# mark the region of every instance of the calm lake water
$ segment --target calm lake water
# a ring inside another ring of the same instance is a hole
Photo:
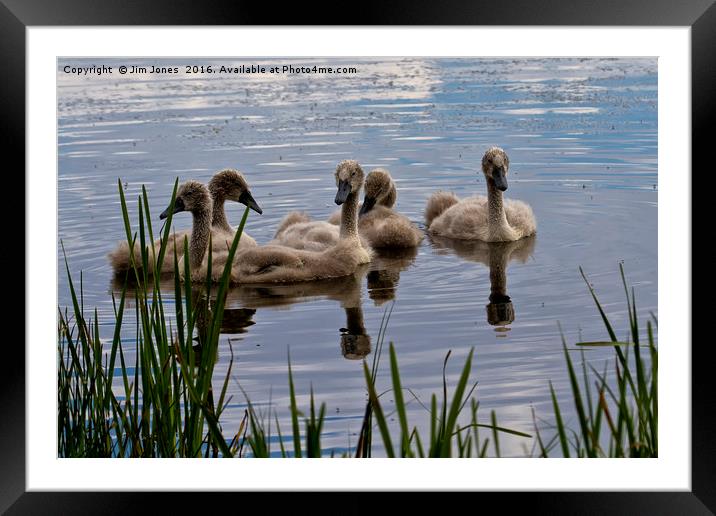
[[[281,218],[291,210],[303,210],[322,220],[335,211],[333,171],[340,159],[357,159],[365,169],[387,167],[398,186],[397,209],[424,228],[422,213],[428,196],[437,189],[452,190],[461,197],[486,192],[479,161],[489,145],[503,146],[511,160],[507,197],[530,203],[539,222],[536,238],[506,246],[465,245],[458,248],[428,237],[414,254],[381,257],[346,280],[262,289],[243,287],[232,290],[216,370],[217,389],[225,375],[233,348],[232,401],[222,420],[227,435],[237,430],[247,404],[239,385],[265,413],[271,403],[288,432],[287,352],[289,347],[300,408],[308,409],[309,389],[328,407],[323,446],[339,454],[355,445],[366,401],[361,355],[371,362],[384,312],[393,304],[378,380],[378,391],[390,388],[387,341],[394,341],[404,384],[426,404],[442,387],[442,362],[449,349],[448,380],[454,386],[469,349],[476,348],[472,371],[484,423],[494,408],[500,425],[532,433],[532,406],[540,419],[553,420],[548,381],[554,383],[567,424],[577,427],[561,346],[558,321],[569,344],[608,337],[577,267],[582,265],[620,336],[627,334],[626,307],[618,266],[622,261],[642,315],[657,311],[657,59],[412,59],[254,60],[61,60],[58,64],[58,233],[77,284],[82,270],[85,306],[97,308],[104,338],[112,337],[112,272],[105,256],[124,235],[116,179],[121,178],[136,223],[136,198],[146,184],[156,229],[176,178],[208,181],[215,171],[229,167],[243,171],[264,214],[249,214],[246,231],[260,243],[269,242]],[[356,75],[243,75],[159,74],[79,76],[62,73],[64,65],[158,66],[262,64],[356,66]],[[492,271],[492,288],[511,297],[514,322],[491,325],[508,307],[488,306]],[[500,442],[503,455],[529,455],[529,440],[503,435]],[[58,306],[72,305],[58,241]],[[132,310],[128,310],[122,335],[132,364],[135,333]],[[413,399],[409,405],[409,423],[427,429],[427,412]],[[588,361],[600,367],[614,354],[608,347],[584,351]],[[244,205],[226,203],[228,219],[238,225]],[[176,230],[192,226],[188,213],[175,216]]]

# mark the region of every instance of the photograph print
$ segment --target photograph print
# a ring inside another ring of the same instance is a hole
[[[58,227],[57,456],[77,458],[514,457],[557,458],[658,457],[657,59],[653,57],[516,58],[190,58],[58,58],[57,63]]]

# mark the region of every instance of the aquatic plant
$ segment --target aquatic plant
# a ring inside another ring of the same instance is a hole
[[[641,341],[634,288],[629,293],[622,263],[620,272],[626,296],[629,325],[629,334],[626,341],[619,341],[614,330],[582,268],[580,272],[595,303],[609,336],[610,341],[578,342],[580,347],[611,346],[615,353],[614,370],[613,374],[615,381],[610,381],[606,367],[601,373],[591,363],[588,367],[582,350],[581,387],[575,367],[563,336],[562,345],[570,382],[571,396],[576,410],[579,428],[575,430],[567,428],[561,415],[560,406],[551,383],[550,389],[555,416],[556,439],[564,457],[658,457],[658,352],[655,343],[653,330],[658,321],[653,314],[646,324],[646,351]],[[548,456],[553,439],[545,446],[535,423],[536,438],[540,451],[540,456]],[[592,372],[593,388],[590,383],[588,368]]]
[[[161,267],[169,236],[172,214],[170,210],[161,238],[162,244],[157,254],[153,245],[154,237],[146,188],[138,200],[139,234],[132,232],[122,184],[118,181],[122,213],[128,243],[132,249],[136,241],[141,250],[142,264],[134,263],[134,257],[125,278],[119,302],[113,297],[115,328],[108,356],[103,353],[104,346],[100,336],[97,310],[92,318],[86,319],[80,290],[79,302],[65,255],[65,263],[74,312],[60,312],[58,334],[58,454],[67,457],[176,457],[231,456],[232,452],[223,434],[219,419],[227,401],[226,397],[231,363],[218,398],[214,399],[212,380],[230,268],[226,266],[214,300],[210,301],[211,283],[197,293],[189,281],[181,282],[176,251],[174,261],[174,298],[176,329],[167,318],[160,287]],[[120,332],[124,315],[127,286],[134,284],[136,325],[136,358],[133,366],[126,363]],[[235,253],[248,215],[248,206],[229,250],[230,257]],[[122,395],[114,394],[113,381],[116,371],[120,372]],[[184,238],[184,266],[188,269],[188,241]],[[147,273],[149,259],[155,263],[155,275]],[[169,206],[173,206],[178,184],[176,180]],[[198,343],[195,350],[193,335],[196,328]]]

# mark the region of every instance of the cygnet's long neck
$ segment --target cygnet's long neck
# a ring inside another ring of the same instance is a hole
[[[357,214],[358,208],[359,192],[352,192],[347,197],[346,201],[342,204],[340,235],[341,238],[354,238],[358,239],[358,227],[357,223],[358,219]]]
[[[200,266],[206,253],[211,231],[211,212],[209,208],[201,208],[193,212],[193,223],[189,248],[190,268],[194,269]]]
[[[232,229],[227,220],[224,207],[225,197],[222,192],[215,191],[212,192],[213,202],[211,225],[212,227],[226,231],[231,232]]]
[[[508,223],[504,209],[502,191],[496,188],[493,181],[491,179],[487,179],[488,203],[488,226],[491,234],[493,234],[504,231],[508,231],[511,229]]]
[[[380,200],[379,204],[388,208],[392,208],[395,205],[397,197],[397,192],[394,183],[391,183],[388,191]]]

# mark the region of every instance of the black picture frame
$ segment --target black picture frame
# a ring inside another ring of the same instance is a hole
[[[25,170],[25,30],[28,26],[99,25],[225,25],[334,24],[338,21],[356,25],[519,25],[691,26],[692,120],[692,170],[711,171],[708,125],[716,113],[716,6],[713,0],[689,0],[685,2],[636,0],[570,0],[503,0],[495,2],[459,0],[439,1],[362,2],[352,13],[336,2],[330,7],[307,6],[301,2],[279,7],[273,4],[235,0],[207,3],[183,0],[100,2],[93,0],[0,0],[0,50],[2,69],[0,96],[5,132],[3,143],[5,161],[15,156],[16,170]],[[713,437],[715,408],[711,370],[711,346],[705,340],[692,347],[692,492],[641,492],[537,493],[503,496],[498,502],[503,510],[525,503],[536,513],[645,514],[713,514],[716,509],[716,441]],[[17,339],[3,350],[3,360],[7,365],[0,376],[0,494],[0,511],[10,514],[45,513],[124,513],[129,509],[150,503],[148,493],[27,493],[25,489],[25,351]],[[171,493],[162,500],[162,511],[189,510],[191,505],[204,506],[206,498]],[[244,500],[233,507],[247,509],[253,501],[264,503],[256,495],[236,494]],[[692,336],[685,332],[683,343],[667,343],[688,349]],[[212,506],[231,495],[211,493]],[[18,191],[25,193],[25,183],[15,171]],[[18,247],[28,237],[22,225],[23,237],[13,235]],[[479,493],[481,503],[489,503],[490,493]],[[690,170],[662,171],[690,176]],[[31,324],[32,313],[24,312],[25,325]],[[409,499],[422,504],[422,496],[415,495]],[[19,262],[16,252],[11,259]],[[305,497],[298,495],[297,504]],[[20,224],[13,230],[19,234]],[[25,346],[41,344],[25,342]]]

